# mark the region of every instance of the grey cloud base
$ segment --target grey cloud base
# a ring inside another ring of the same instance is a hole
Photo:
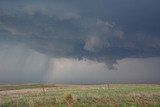
[[[41,0],[39,1],[21,1],[17,0],[13,1],[10,0],[6,1],[0,1],[0,45],[1,43],[0,51],[4,54],[8,52],[12,53],[15,47],[17,50],[15,54],[20,55],[18,64],[22,60],[26,60],[28,59],[23,59],[26,53],[25,50],[17,48],[17,44],[23,44],[27,48],[32,50],[40,54],[44,54],[45,58],[41,60],[41,56],[34,60],[39,60],[45,63],[49,62],[49,59],[56,58],[72,58],[80,60],[84,59],[96,61],[100,63],[105,63],[108,69],[112,70],[115,69],[115,64],[119,64],[116,62],[125,58],[137,58],[160,57],[160,34],[159,30],[160,26],[160,14],[159,16],[160,11],[159,7],[160,2],[157,0],[153,1],[147,0],[138,1],[132,0],[129,3],[127,0],[121,1],[117,0],[113,1],[109,0],[109,1],[104,0],[100,1],[92,0],[84,1],[86,0],[76,1],[71,0],[67,1],[58,1],[46,0],[45,2]],[[2,63],[6,61],[6,56],[1,61],[0,65],[2,69]],[[8,45],[10,51],[4,51],[6,45]],[[30,71],[36,72],[40,69],[32,69]],[[46,72],[47,64],[41,68],[44,68]],[[12,60],[12,55],[14,56],[14,54],[8,54]],[[21,50],[24,51],[24,56],[22,55]],[[3,64],[4,65],[8,66],[8,62]],[[30,60],[31,55],[28,55]],[[40,68],[39,65],[34,65]],[[19,66],[16,68],[20,70]],[[12,66],[18,66],[17,64]],[[26,65],[31,68],[30,65]],[[32,58],[30,61],[32,62]],[[22,66],[26,66],[25,64]]]

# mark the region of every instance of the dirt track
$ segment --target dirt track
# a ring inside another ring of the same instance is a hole
[[[35,93],[42,93],[43,92],[42,88],[36,88],[34,89],[24,89],[16,90],[12,90],[0,91],[0,95],[4,95],[13,94],[22,94]]]

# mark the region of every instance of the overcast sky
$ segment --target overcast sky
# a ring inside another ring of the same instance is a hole
[[[160,20],[160,0],[44,0],[0,0],[0,83],[15,83],[36,82],[69,83],[82,84],[107,83],[105,82],[116,83],[160,83]]]

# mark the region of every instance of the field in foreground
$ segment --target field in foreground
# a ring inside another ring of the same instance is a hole
[[[23,85],[0,85],[0,107],[160,107],[160,85],[156,85],[134,84],[110,84],[108,89],[108,85],[45,85],[43,86],[39,84],[25,84]]]

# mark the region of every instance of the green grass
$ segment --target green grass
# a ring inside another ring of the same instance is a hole
[[[160,107],[160,85],[147,85],[143,84],[139,85],[133,84],[112,84],[110,85],[110,89],[108,89],[107,85],[94,85],[72,86],[74,85],[65,86],[45,85],[45,93],[43,90],[40,84],[38,85],[34,84],[36,85],[17,85],[17,88],[14,84],[14,89],[23,89],[21,90],[15,91],[17,90],[7,91],[7,90],[11,89],[5,86],[0,86],[3,90],[4,91],[0,91],[0,107]],[[25,91],[27,90],[23,91],[27,87],[32,89]],[[12,87],[11,84],[10,87]]]

